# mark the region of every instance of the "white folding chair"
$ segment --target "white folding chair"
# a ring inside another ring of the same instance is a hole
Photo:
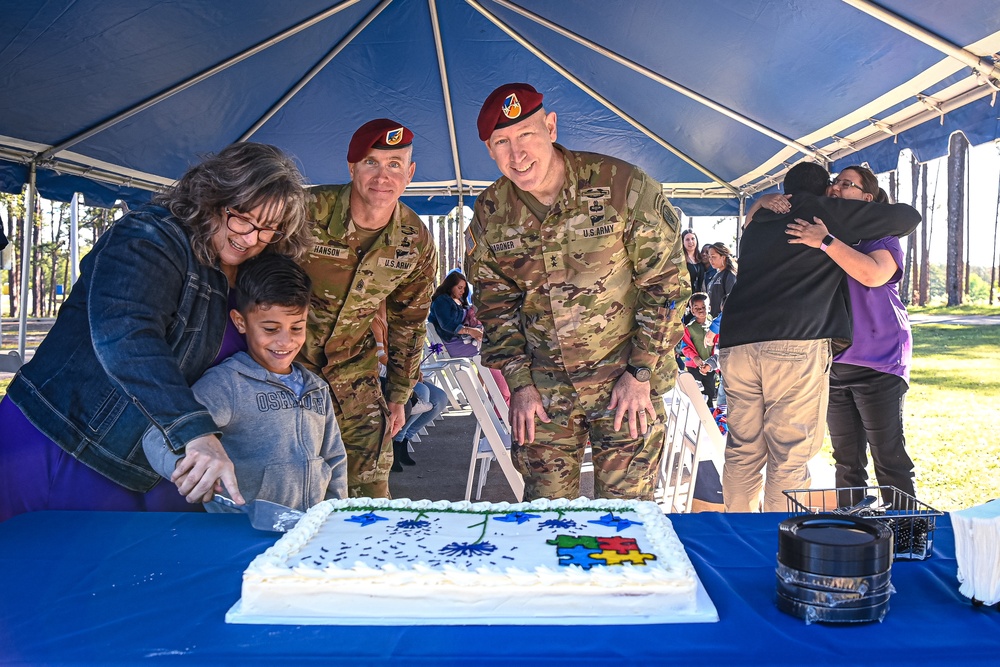
[[[496,409],[477,372],[471,359],[461,359],[459,364],[453,367],[455,377],[477,420],[477,426],[472,442],[472,452],[466,490],[466,500],[470,500],[476,465],[480,463],[480,484],[477,494],[481,494],[485,474],[489,468],[489,462],[483,463],[489,450],[490,461],[496,459],[510,487],[519,502],[523,497],[525,483],[514,467],[510,453],[511,439],[510,432]],[[485,447],[481,447],[481,441],[485,441]]]
[[[7,373],[16,373],[23,364],[23,362],[18,352],[14,350],[12,350],[5,354],[0,353],[0,372]]]
[[[725,441],[693,377],[688,373],[680,372],[677,377],[674,389],[663,398],[667,415],[666,431],[659,486],[655,494],[662,506],[669,512],[689,513],[700,465],[710,462],[721,474],[725,452]]]
[[[434,361],[423,362],[421,369],[426,379],[433,382],[445,392],[452,408],[456,410],[464,409],[465,398],[461,394],[458,384],[452,369],[453,363],[459,360],[450,357],[440,337],[433,324],[428,321],[426,324],[428,344],[433,345],[441,345],[442,352],[434,354]]]
[[[507,431],[510,432],[511,428],[509,420],[509,407],[506,400],[503,395],[490,368],[483,365],[480,355],[476,355],[472,360],[480,377],[481,377],[491,401],[496,408]]]

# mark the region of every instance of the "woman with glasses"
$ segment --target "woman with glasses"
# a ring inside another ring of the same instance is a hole
[[[156,511],[196,509],[222,487],[242,503],[232,464],[221,445],[217,429],[208,412],[196,401],[189,387],[205,370],[242,347],[238,334],[229,328],[229,293],[240,263],[267,250],[298,258],[306,248],[303,181],[293,162],[275,147],[242,142],[229,147],[188,170],[176,185],[155,197],[152,204],[127,214],[102,235],[81,263],[81,274],[52,328],[32,358],[13,379],[0,406],[0,522],[22,512],[45,509]],[[172,450],[183,454],[169,483],[160,481],[143,454],[141,439],[147,428],[160,429]]]
[[[867,485],[867,452],[870,447],[877,484],[891,486],[915,496],[913,463],[906,450],[903,423],[904,396],[908,388],[912,349],[912,337],[906,310],[897,288],[903,276],[904,255],[898,238],[891,236],[875,240],[864,240],[853,246],[844,243],[831,235],[821,219],[811,221],[797,220],[787,230],[792,243],[801,243],[823,251],[847,273],[853,320],[853,344],[834,358],[830,373],[830,394],[827,421],[835,462],[836,487],[862,487]],[[831,182],[826,193],[827,197],[868,201],[889,202],[872,171],[859,165],[843,169]],[[841,497],[843,503],[858,502],[864,494]],[[774,210],[768,202],[762,201],[762,206]]]

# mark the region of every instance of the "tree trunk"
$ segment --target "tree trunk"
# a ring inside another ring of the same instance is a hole
[[[912,272],[915,268],[914,255],[915,249],[914,232],[906,236],[906,245],[904,253],[904,263],[902,281],[900,288],[900,296],[904,305],[908,305],[913,302],[911,287],[916,285],[917,280],[914,276],[911,284]],[[889,192],[890,201],[896,202],[898,193],[897,180],[897,170],[890,171]],[[911,175],[912,190],[914,193],[912,206],[916,207],[916,169],[913,167]]]
[[[922,212],[921,237],[919,295],[917,303],[922,306],[926,306],[929,298],[929,271],[930,267],[928,250],[931,221],[928,217],[928,173],[928,165],[924,163],[921,167],[921,202]]]
[[[950,137],[949,148],[947,181],[948,185],[948,226],[946,276],[947,306],[957,306],[963,303],[964,269],[964,234],[965,160],[968,144],[963,134],[956,132]]]
[[[448,270],[447,266],[446,251],[446,216],[438,216],[436,219],[438,235],[439,271],[439,277],[438,284],[442,283]]]
[[[456,220],[451,214],[445,218],[447,234],[447,250],[446,273],[451,271],[455,266],[456,245],[455,240],[455,235],[454,231],[456,226]]]
[[[32,253],[30,259],[26,258],[25,261],[30,261],[29,270],[31,271],[32,279],[30,287],[32,298],[31,310],[29,314],[34,317],[41,317],[42,299],[44,288],[41,269],[41,264],[39,260],[40,250],[40,232],[41,224],[39,207],[36,200],[35,213],[31,230],[32,240]]]
[[[996,214],[994,225],[994,232],[993,249],[991,257],[991,273],[989,303],[992,307],[994,303],[994,297],[995,295],[994,288],[997,283],[997,256],[998,234],[1000,231],[1000,180],[998,180],[998,188]]]
[[[18,263],[19,244],[21,239],[19,227],[20,223],[10,202],[8,202],[7,209],[7,226],[6,235],[11,247],[11,268],[8,272],[7,280],[9,312],[10,317],[16,317],[16,284],[19,273],[17,269]]]

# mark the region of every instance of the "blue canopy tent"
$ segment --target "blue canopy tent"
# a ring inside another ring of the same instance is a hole
[[[500,174],[475,133],[480,103],[495,86],[508,81],[529,81],[545,94],[547,108],[559,114],[559,141],[566,146],[613,154],[638,164],[663,184],[666,195],[688,215],[737,214],[749,196],[774,186],[789,166],[805,158],[833,164],[892,137],[932,151],[923,129],[941,120],[996,127],[995,93],[1000,87],[1000,12],[995,0],[755,0],[572,0],[298,0],[294,3],[247,0],[0,0],[0,190],[14,192],[31,183],[30,193],[63,200],[80,191],[88,203],[136,202],[175,180],[200,155],[244,138],[274,144],[296,156],[309,182],[343,182],[349,179],[344,155],[352,132],[365,121],[382,116],[398,119],[413,130],[416,173],[406,201],[423,214],[465,203]]]

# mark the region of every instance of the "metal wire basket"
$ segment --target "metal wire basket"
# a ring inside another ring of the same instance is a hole
[[[832,489],[799,489],[782,491],[787,499],[788,512],[792,516],[810,513],[836,513],[871,518],[888,524],[894,532],[894,560],[924,560],[932,554],[933,540],[937,517],[943,513],[892,486],[868,486],[864,487],[844,487]]]

